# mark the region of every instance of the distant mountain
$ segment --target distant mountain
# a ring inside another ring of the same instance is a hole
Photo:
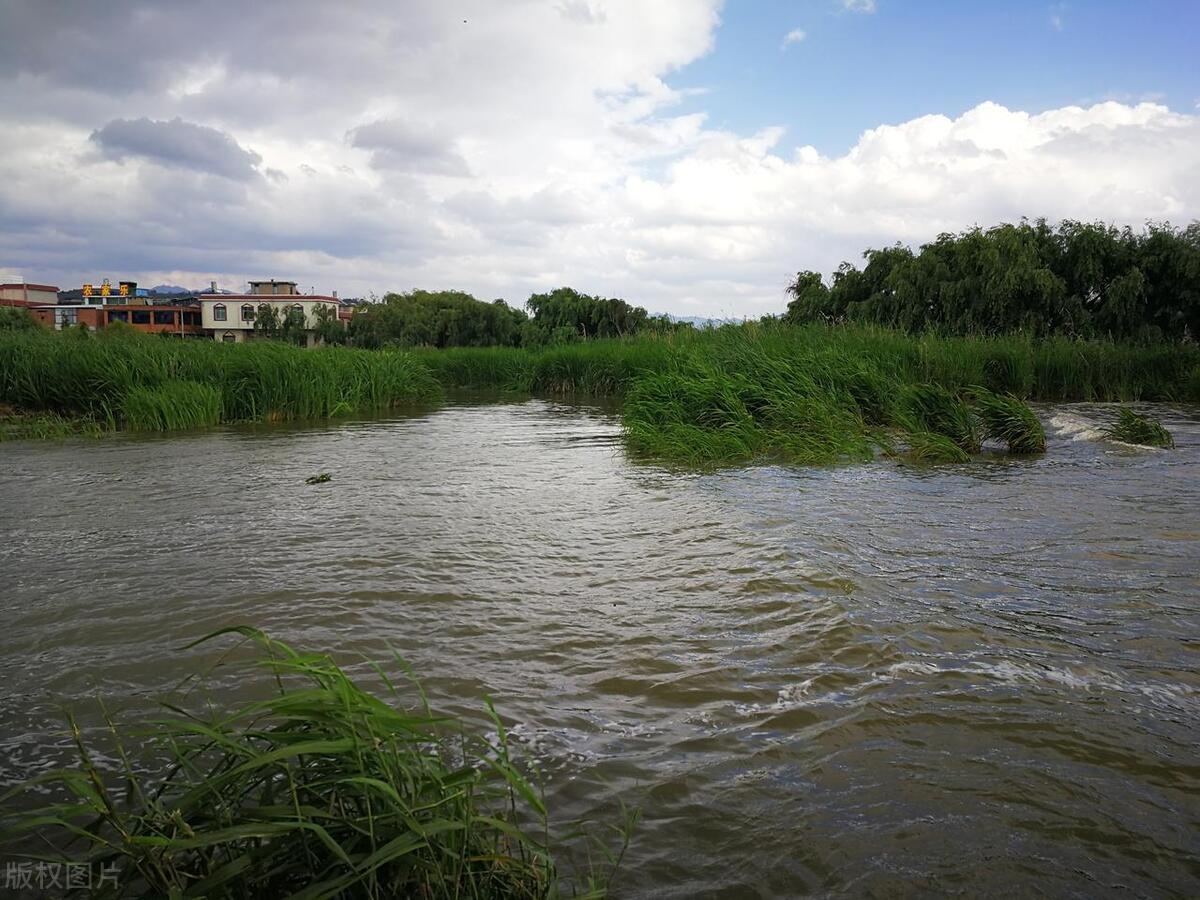
[[[160,284],[149,289],[151,292],[159,294],[171,294],[194,293],[191,289],[176,285]]]

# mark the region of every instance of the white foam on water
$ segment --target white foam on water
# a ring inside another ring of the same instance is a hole
[[[874,672],[865,672],[862,681],[850,687],[841,686],[832,691],[813,690],[814,679],[808,679],[779,689],[774,703],[735,704],[735,712],[742,717],[776,713],[833,702],[842,703],[858,698],[872,688],[908,679],[940,675],[968,677],[973,685],[959,687],[964,693],[987,682],[1016,686],[1036,685],[1075,692],[1099,694],[1105,693],[1139,697],[1153,706],[1195,712],[1200,693],[1187,685],[1165,685],[1131,680],[1117,672],[1096,668],[1083,669],[1049,666],[1006,660],[998,662],[971,662],[948,667],[922,661],[904,661]]]
[[[1179,709],[1193,708],[1198,696],[1194,689],[1186,685],[1169,685],[1130,680],[1119,673],[1098,668],[1078,669],[1006,661],[998,663],[975,663],[966,670],[1007,684],[1048,684],[1088,693],[1115,693],[1140,696],[1158,705]]]
[[[1105,429],[1097,423],[1070,412],[1059,412],[1050,418],[1048,424],[1062,436],[1073,441],[1104,441],[1118,447],[1145,452],[1165,452],[1162,448],[1130,443],[1114,439],[1108,436]]]
[[[1104,439],[1105,435],[1104,430],[1095,423],[1073,413],[1067,412],[1058,412],[1050,418],[1048,424],[1064,437],[1074,441],[1096,441]]]

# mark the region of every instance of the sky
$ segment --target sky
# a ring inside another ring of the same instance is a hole
[[[502,0],[364,0],[358,1],[0,0],[0,278],[72,286],[104,279],[241,289],[248,279],[295,279],[303,290],[363,297],[413,289],[455,289],[521,306],[530,294],[565,285],[680,316],[752,317],[784,310],[788,280],[800,269],[828,273],[869,247],[927,242],[943,232],[1043,216],[1133,225],[1166,220],[1182,226],[1200,217],[1200,8],[1195,0],[1101,0],[1065,2],[914,0]]]

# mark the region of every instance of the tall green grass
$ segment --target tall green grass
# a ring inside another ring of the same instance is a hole
[[[1010,452],[1018,454],[1029,454],[1045,452],[1046,440],[1043,426],[1029,407],[1014,397],[997,395],[984,389],[976,389],[973,393],[974,410],[980,421],[985,438],[1000,441],[1006,444]]]
[[[457,348],[416,351],[417,357],[443,386],[451,388],[489,388],[524,394],[532,393],[566,395],[623,396],[640,376],[669,367],[678,355],[677,342],[669,338],[646,337],[585,342],[533,349],[515,348]]]
[[[562,883],[549,847],[547,813],[540,794],[511,760],[501,720],[487,707],[499,737],[492,741],[467,734],[459,722],[433,715],[422,696],[415,711],[404,711],[400,689],[379,669],[389,694],[385,700],[365,691],[325,655],[297,652],[251,628],[226,629],[247,637],[260,652],[255,665],[276,686],[268,698],[228,708],[211,705],[190,710],[168,705],[165,717],[142,729],[109,723],[109,740],[99,745],[70,720],[78,758],[77,766],[47,774],[1,798],[7,810],[24,791],[56,791],[67,799],[9,817],[3,837],[24,854],[32,837],[57,862],[82,863],[111,874],[109,888],[91,896],[131,897],[330,898],[545,898],[559,895]],[[613,868],[574,882],[589,896],[602,896],[621,851],[610,853]],[[101,766],[104,759],[118,767],[116,774]]]
[[[910,432],[942,435],[967,454],[978,453],[981,447],[982,437],[978,419],[973,411],[962,398],[939,384],[918,383],[897,385],[897,410],[893,421]]]
[[[21,409],[89,419],[113,427],[164,430],[220,422],[313,419],[390,409],[399,404],[437,399],[442,391],[428,369],[411,354],[390,351],[376,352],[329,348],[313,351],[267,341],[236,345],[141,336],[99,337],[38,332],[30,334],[0,334],[0,401]]]
[[[221,421],[223,402],[221,391],[214,386],[181,380],[166,382],[153,387],[133,387],[124,395],[121,411],[121,418],[127,429],[146,431],[170,431],[216,425]]]
[[[327,349],[307,351],[269,341],[235,346],[123,336],[96,339],[71,335],[0,335],[0,400],[21,409],[86,418],[102,427],[173,428],[213,423],[215,403],[206,388],[219,392],[219,422],[314,419],[386,409],[406,401],[435,399],[444,388],[487,388],[520,394],[603,395],[624,399],[623,422],[631,453],[695,464],[734,463],[766,456],[803,464],[869,458],[876,448],[891,446],[889,434],[942,435],[968,454],[977,453],[983,440],[1001,441],[1014,453],[1041,452],[1045,435],[1026,401],[1200,401],[1200,348],[1194,345],[1137,346],[1056,338],[1037,342],[1025,337],[945,337],[907,334],[876,327],[748,323],[744,325],[539,348],[462,348],[408,352]],[[925,437],[922,456],[947,456]],[[199,387],[163,387],[185,381]]]
[[[736,369],[746,360],[747,347],[766,360],[812,359],[823,364],[811,368],[819,381],[847,388],[856,387],[864,400],[879,395],[878,375],[904,383],[928,383],[956,392],[976,386],[1024,400],[1114,402],[1144,400],[1200,402],[1200,348],[1193,344],[1131,345],[1057,338],[1036,340],[1023,336],[944,337],[928,334],[915,335],[868,325],[831,326],[749,323],[702,330],[643,335],[630,339],[584,342],[539,349],[477,348],[417,352],[441,383],[449,387],[490,387],[526,392],[584,392],[622,395],[644,374],[665,372],[690,359],[704,360],[715,368]],[[753,364],[752,377],[763,370],[762,363]]]

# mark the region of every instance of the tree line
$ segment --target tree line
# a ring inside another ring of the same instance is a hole
[[[646,310],[619,299],[591,296],[566,287],[531,296],[524,309],[511,307],[503,300],[481,301],[463,291],[415,291],[387,294],[382,300],[357,306],[341,339],[363,348],[428,346],[437,348],[498,346],[535,347],[600,338],[623,337],[651,330],[667,330],[677,327],[665,316],[650,316]],[[322,336],[337,341],[337,335]]]
[[[281,311],[268,302],[256,307],[253,328],[257,337],[304,345],[310,330],[325,344],[346,344],[369,349],[389,347],[535,347],[601,338],[617,338],[652,331],[666,331],[692,326],[673,322],[666,316],[652,316],[644,309],[620,299],[596,297],[566,287],[530,296],[524,309],[509,306],[504,300],[482,301],[464,292],[415,290],[405,293],[389,293],[380,300],[359,303],[346,326],[329,307],[317,306],[309,323],[298,308]],[[0,330],[40,327],[25,310],[0,307]]]
[[[1200,339],[1200,221],[1178,230],[1167,224],[1150,224],[1144,231],[1068,220],[1052,227],[1043,219],[942,235],[915,251],[901,245],[865,251],[863,268],[844,261],[827,285],[817,272],[801,271],[786,289],[791,298],[784,319],[790,323],[855,321],[868,322],[909,331],[934,331],[950,334],[1006,334],[1055,335],[1146,342]]]

